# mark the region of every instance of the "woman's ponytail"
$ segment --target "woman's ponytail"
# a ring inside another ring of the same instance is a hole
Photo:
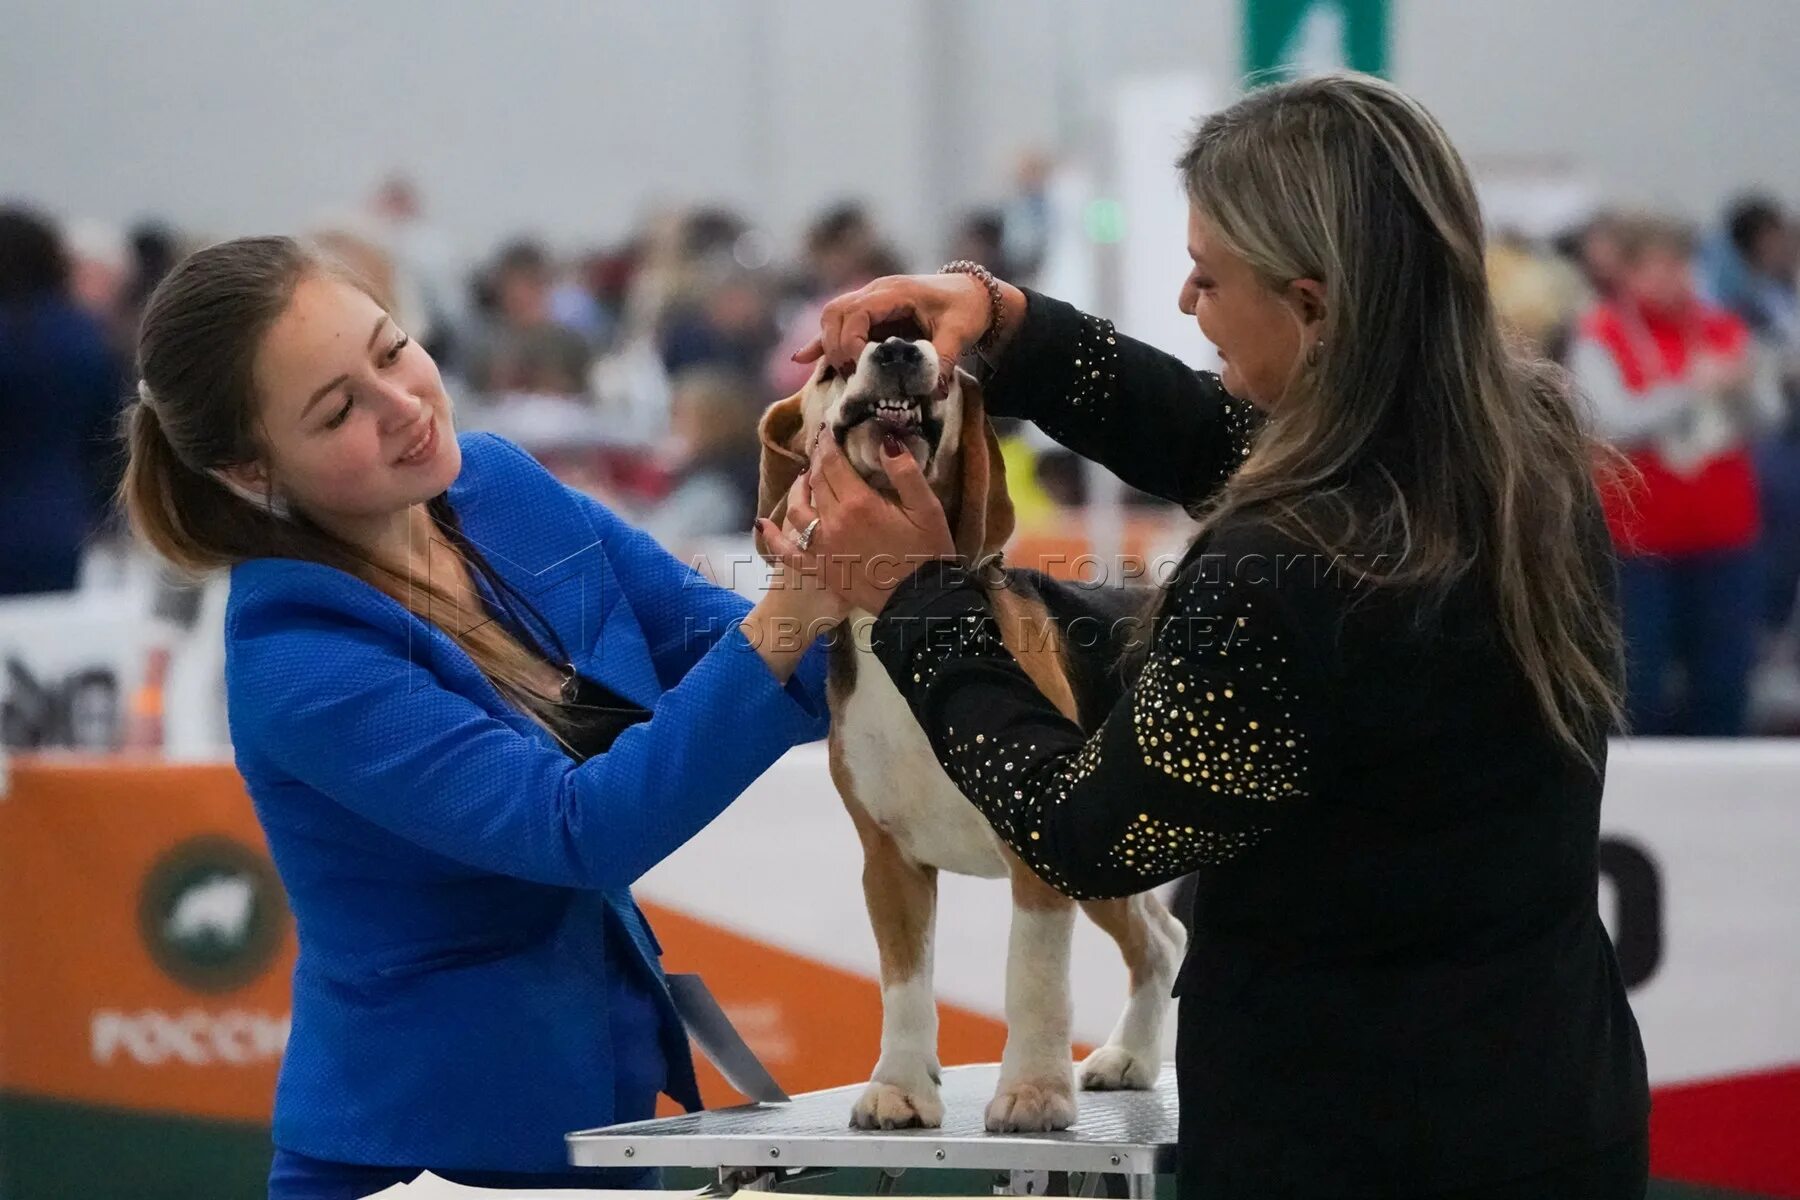
[[[185,519],[204,503],[195,472],[180,460],[163,429],[148,387],[140,381],[137,400],[124,410],[122,432],[127,452],[127,460],[117,499],[135,534],[178,569],[198,574],[227,564],[194,536]]]

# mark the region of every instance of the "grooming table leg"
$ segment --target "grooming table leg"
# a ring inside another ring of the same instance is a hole
[[[1049,1194],[1050,1182],[1050,1172],[1044,1170],[1014,1169],[997,1179],[994,1193],[998,1195],[1042,1197]]]

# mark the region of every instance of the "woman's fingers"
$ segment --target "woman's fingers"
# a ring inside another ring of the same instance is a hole
[[[870,288],[866,287],[838,297],[827,303],[821,315],[820,341],[823,353],[833,365],[843,368],[854,365],[867,339],[871,319],[864,309]]]
[[[769,518],[759,517],[755,521],[756,530],[763,540],[768,555],[783,561],[794,551],[793,542],[784,529]]]
[[[804,529],[818,514],[814,506],[812,490],[807,474],[802,472],[791,486],[787,498],[787,524],[796,531]]]
[[[819,338],[815,338],[791,356],[791,361],[800,364],[816,362],[824,353],[823,343]]]
[[[873,325],[906,317],[916,322],[944,361],[954,364],[982,336],[988,325],[991,302],[987,290],[970,275],[954,274],[927,276],[891,276],[878,279],[863,288],[832,300],[822,312],[819,348],[808,347],[795,356],[796,362],[813,362],[821,354],[840,368],[857,362]]]
[[[822,486],[828,490],[834,502],[842,501],[868,489],[868,485],[849,462],[835,438],[828,434],[821,438],[815,450],[813,471]]]
[[[823,423],[816,431],[808,452],[808,467],[803,476],[814,494],[822,490],[834,503],[841,498],[834,479],[825,477],[822,471],[823,448],[827,443],[835,445],[835,440]]]
[[[839,367],[851,367],[858,361],[873,325],[909,316],[929,332],[933,320],[923,303],[917,287],[905,277],[886,277],[828,303],[821,322],[821,338],[824,354]]]
[[[941,511],[942,506],[926,479],[917,461],[904,445],[891,437],[884,441],[881,462],[889,480],[894,486],[902,509],[914,517]]]
[[[757,526],[764,539],[770,556],[793,571],[803,573],[807,570],[805,556],[799,551],[792,538],[772,521],[766,518],[757,518]]]

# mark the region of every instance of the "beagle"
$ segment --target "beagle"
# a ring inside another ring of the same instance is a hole
[[[1051,889],[1011,852],[944,773],[903,698],[868,648],[872,614],[858,610],[835,633],[828,676],[830,770],[864,848],[864,895],[879,951],[883,1014],[879,1060],[850,1117],[857,1128],[937,1127],[942,1121],[932,969],[938,871],[1009,880],[1013,906],[1004,991],[1007,1034],[998,1089],[985,1114],[990,1131],[1057,1131],[1076,1121],[1076,1069],[1072,1066],[1069,963],[1076,902]],[[802,391],[770,407],[761,421],[760,511],[780,524],[789,487],[806,466],[811,433],[823,424],[864,479],[888,488],[879,453],[883,432],[899,434],[944,504],[958,552],[970,564],[995,568],[981,572],[1007,645],[1026,673],[1063,714],[1091,730],[1118,697],[1116,642],[1080,647],[1069,622],[1080,616],[1101,617],[1096,627],[1111,629],[1138,601],[1116,589],[1081,588],[998,562],[1014,523],[999,447],[975,379],[958,369],[941,379],[938,355],[916,328],[878,328],[848,374],[822,361]],[[1163,1062],[1163,1023],[1185,942],[1185,930],[1153,894],[1078,905],[1118,943],[1129,971],[1130,989],[1125,1010],[1107,1042],[1079,1065],[1079,1084],[1086,1089],[1148,1089]]]

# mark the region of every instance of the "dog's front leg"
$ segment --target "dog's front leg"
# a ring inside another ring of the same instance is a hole
[[[896,841],[851,803],[865,852],[864,891],[879,953],[883,1008],[880,1058],[867,1088],[852,1109],[851,1125],[865,1129],[940,1127],[943,1119],[937,1046],[938,1020],[932,981],[934,924],[936,901],[936,870],[908,861]]]
[[[1008,948],[1005,1006],[1008,1030],[998,1089],[985,1114],[989,1131],[1037,1131],[1065,1129],[1075,1121],[1076,1105],[1071,1047],[1070,951],[1076,904],[1041,881],[1028,867],[1010,856],[1014,909]]]

